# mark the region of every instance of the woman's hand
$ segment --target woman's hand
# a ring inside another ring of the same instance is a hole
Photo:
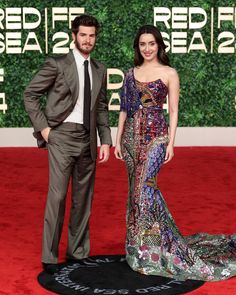
[[[169,144],[166,149],[166,152],[164,164],[168,163],[173,157],[174,155],[174,149],[173,145],[171,145]]]
[[[116,158],[116,159],[123,160],[123,158],[121,150],[121,145],[120,144],[116,144],[114,152],[114,154]]]

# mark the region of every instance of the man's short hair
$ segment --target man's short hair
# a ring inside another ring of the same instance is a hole
[[[77,16],[72,22],[72,32],[76,35],[78,33],[80,25],[90,27],[95,27],[96,32],[96,36],[98,34],[100,27],[100,26],[96,18],[92,16],[84,14],[83,15]]]

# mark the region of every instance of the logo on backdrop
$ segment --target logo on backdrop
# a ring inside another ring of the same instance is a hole
[[[162,35],[167,46],[167,51],[174,53],[190,53],[194,51],[198,51],[208,53],[218,53],[231,54],[235,52],[235,37],[234,33],[236,25],[236,7],[223,7],[209,8],[209,11],[199,7],[154,7],[154,25],[161,28]],[[33,7],[9,7],[0,9],[0,54],[23,54],[34,50],[40,54],[64,54],[74,47],[70,32],[71,26],[71,22],[77,15],[85,13],[84,7],[58,7],[46,8],[42,11]],[[120,69],[114,68],[109,68],[107,74],[107,88],[111,94],[109,100],[109,111],[118,111],[120,102],[119,90],[122,86],[124,75]],[[4,115],[8,108],[6,102],[5,93],[0,93],[0,110]],[[0,67],[0,83],[4,82],[4,69]],[[205,38],[210,36],[210,44],[206,43]],[[217,30],[213,25],[217,20]],[[164,104],[164,108],[168,110],[168,104]],[[227,24],[227,31],[222,29]],[[114,83],[112,77],[119,81]],[[66,26],[69,32],[64,32]]]
[[[8,7],[10,8],[0,9],[0,54],[23,54],[34,50],[40,54],[65,54],[75,46],[71,38],[71,23],[76,16],[85,12],[84,7],[73,7],[69,8],[65,7],[59,7],[45,8],[43,12],[33,7]],[[119,110],[120,97],[118,91],[122,86],[124,75],[120,69],[110,68],[107,72],[107,89],[110,90],[111,95],[109,101],[109,111],[115,111]],[[6,102],[5,93],[0,93],[0,110],[4,115],[8,108]],[[0,83],[4,81],[4,69],[0,67]],[[59,27],[67,27],[69,32],[60,31]],[[112,77],[119,81],[120,82],[112,82]],[[42,29],[44,33],[44,37],[42,41]],[[49,48],[49,42],[52,47],[53,48]]]
[[[236,15],[236,7],[223,7],[209,8],[209,12],[201,7],[174,7],[170,8],[166,7],[154,7],[154,25],[163,29],[162,34],[163,37],[167,46],[167,51],[174,53],[189,53],[192,51],[202,51],[206,53],[217,53],[230,54],[235,53],[236,46],[235,41]],[[210,38],[210,43],[206,44],[205,38]],[[214,22],[217,22],[217,28],[214,27]],[[223,29],[227,26],[227,30]]]
[[[13,54],[21,54],[30,51],[36,51],[47,54],[49,53],[49,41],[52,41],[52,48],[51,52],[54,54],[60,54],[67,53],[69,49],[73,47],[73,43],[70,37],[71,33],[69,33],[58,31],[58,26],[63,24],[63,27],[71,28],[71,23],[76,16],[84,13],[84,7],[71,7],[73,8],[61,7],[45,8],[43,13],[36,8],[30,7],[8,7],[10,8],[0,9],[0,29],[4,32],[0,34],[0,53]],[[44,36],[43,40],[41,39],[42,29],[44,32]],[[52,36],[49,36],[49,32],[53,32]]]
[[[192,51],[214,52],[214,45],[217,45],[216,53],[230,54],[235,52],[235,40],[236,16],[236,7],[212,7],[207,10],[201,7],[154,7],[154,25],[157,26],[161,25],[164,30],[162,33],[169,51],[173,53],[189,53]],[[44,8],[43,12],[36,8],[32,7],[9,7],[0,9],[0,30],[0,54],[4,53],[9,54],[21,54],[30,51],[36,51],[43,53],[63,54],[68,52],[69,48],[73,48],[74,45],[71,39],[71,32],[59,31],[63,27],[71,28],[71,21],[79,14],[83,14],[85,11],[84,7],[60,7]],[[205,38],[208,34],[210,38],[210,44],[206,44]],[[42,30],[44,31],[44,37],[42,41],[41,36]],[[214,27],[214,22],[217,22],[217,28]],[[52,47],[49,51],[49,40]],[[227,30],[223,29],[227,26]]]

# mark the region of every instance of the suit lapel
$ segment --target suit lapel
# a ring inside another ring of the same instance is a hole
[[[91,109],[92,109],[96,101],[96,99],[98,95],[101,88],[102,81],[103,77],[103,72],[101,68],[98,65],[92,58],[91,60],[92,78],[93,80],[92,85],[91,102]]]
[[[71,50],[67,55],[64,61],[64,65],[65,65],[63,70],[65,74],[65,78],[69,88],[71,89],[73,103],[75,104],[78,98],[79,94],[79,79],[76,64],[73,53]],[[96,62],[92,59],[91,60],[91,64],[92,76],[93,82],[92,82],[91,103],[91,109],[92,109],[96,101],[96,99],[100,91],[103,77],[103,71]]]
[[[65,79],[70,89],[71,90],[73,103],[75,104],[78,98],[79,94],[79,81],[77,69],[76,64],[73,53],[71,50],[67,55],[64,62],[65,62],[64,72],[65,74]]]

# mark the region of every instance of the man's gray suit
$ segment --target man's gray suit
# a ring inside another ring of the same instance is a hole
[[[37,139],[38,147],[48,147],[49,163],[49,185],[48,196],[45,213],[42,259],[43,263],[57,263],[58,253],[58,246],[64,219],[65,203],[65,199],[70,178],[72,174],[72,202],[69,226],[67,257],[78,259],[87,257],[89,253],[89,229],[88,224],[94,185],[95,169],[95,163],[97,151],[97,129],[100,137],[101,144],[106,144],[111,145],[111,138],[110,129],[108,125],[108,111],[106,95],[106,68],[99,62],[91,59],[91,64],[93,85],[91,95],[90,132],[86,131],[83,125],[72,123],[62,123],[73,110],[78,98],[79,92],[79,81],[76,64],[73,53],[70,51],[67,55],[48,58],[41,70],[37,73],[24,92],[24,101],[26,110],[34,127],[34,135]],[[45,127],[51,127],[47,145],[42,136],[41,132]],[[47,101],[45,110],[41,110],[40,103],[40,98],[47,92]]]

